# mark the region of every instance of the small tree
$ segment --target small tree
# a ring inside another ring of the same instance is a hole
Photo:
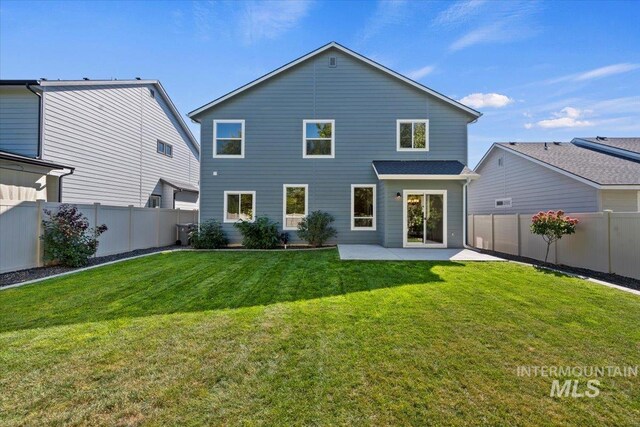
[[[543,239],[547,244],[545,258],[545,262],[547,262],[549,251],[551,244],[562,238],[563,235],[575,234],[576,228],[576,224],[578,224],[578,219],[567,217],[561,209],[556,212],[552,211],[538,213],[532,217],[532,223],[530,227],[532,233],[534,234],[541,235]]]
[[[209,219],[194,227],[194,228],[189,234],[189,238],[192,246],[197,249],[215,249],[223,247],[228,244],[228,240],[219,222],[213,219]]]
[[[96,253],[98,246],[97,237],[107,230],[107,226],[103,224],[94,228],[89,228],[89,221],[76,207],[63,203],[55,213],[45,208],[44,212],[47,217],[43,221],[44,235],[41,237],[44,243],[44,261],[56,261],[63,265],[71,267],[79,267],[87,265],[89,257]]]
[[[308,242],[311,246],[316,247],[321,246],[328,240],[337,234],[336,229],[329,225],[334,221],[333,216],[326,212],[320,211],[314,211],[301,220],[299,224],[297,233],[300,238]]]

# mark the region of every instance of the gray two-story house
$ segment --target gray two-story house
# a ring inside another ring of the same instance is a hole
[[[334,215],[338,244],[378,244],[388,247],[459,247],[463,246],[465,188],[477,175],[467,167],[467,125],[480,117],[480,113],[340,45],[332,42],[277,69],[191,112],[188,117],[201,124],[201,221],[211,218],[219,220],[233,243],[240,242],[240,236],[232,223],[266,216],[277,222],[297,241],[295,230],[301,218],[317,209]]]

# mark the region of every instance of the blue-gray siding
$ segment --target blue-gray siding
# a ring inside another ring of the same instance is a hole
[[[223,191],[256,191],[256,215],[267,215],[277,222],[282,223],[282,184],[309,184],[309,211],[323,210],[335,215],[339,243],[382,243],[382,231],[385,227],[382,206],[388,202],[378,186],[378,222],[376,231],[350,231],[351,199],[351,184],[378,184],[371,164],[372,160],[418,159],[437,160],[458,160],[466,164],[467,154],[467,124],[470,115],[448,104],[336,50],[331,49],[198,115],[201,125],[201,219],[223,219]],[[302,159],[302,127],[303,119],[335,119],[335,159]],[[217,159],[212,157],[213,119],[245,119],[245,155],[243,159]],[[396,119],[430,119],[429,152],[396,152]],[[232,241],[239,241],[239,236],[230,224],[223,224]],[[327,67],[330,55],[337,57],[338,68]],[[397,238],[402,239],[400,227]]]
[[[0,150],[30,157],[36,157],[38,153],[39,125],[40,109],[39,98],[25,87],[9,87],[5,88],[0,88]]]
[[[507,213],[533,213],[543,210],[554,210],[561,209],[567,212],[590,212],[599,210],[598,195],[597,189],[574,179],[499,148],[494,148],[488,155],[484,162],[476,171],[480,174],[480,178],[469,185],[469,213],[474,214]],[[495,200],[499,198],[512,198],[512,208],[495,208]],[[499,157],[503,159],[503,166],[499,166],[498,161]]]

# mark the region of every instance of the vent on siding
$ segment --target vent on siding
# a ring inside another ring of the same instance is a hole
[[[495,199],[495,208],[508,208],[512,207],[512,199],[510,198],[504,198],[502,199]]]
[[[332,68],[336,68],[337,66],[337,58],[335,57],[330,57],[329,60],[329,67]]]
[[[501,158],[498,158],[498,165],[499,167],[503,166],[504,162],[503,161],[503,157],[499,157]]]
[[[151,98],[155,98],[155,91],[153,89],[149,89],[149,95]]]

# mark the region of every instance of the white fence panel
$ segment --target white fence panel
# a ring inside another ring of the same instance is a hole
[[[198,210],[184,210],[111,206],[96,204],[73,205],[87,218],[91,228],[104,223],[109,229],[100,236],[97,256],[103,256],[126,252],[131,250],[172,245],[177,240],[176,223],[198,223]],[[61,203],[0,201],[0,273],[36,267],[42,265],[42,245],[40,240],[41,224],[44,208],[55,212]]]
[[[104,256],[130,251],[130,227],[131,213],[132,209],[128,207],[104,206],[101,205],[98,210],[98,217],[97,221],[98,225],[106,224],[108,230],[99,237],[99,243],[97,256]]]
[[[36,208],[37,202],[22,202],[14,203],[3,201],[0,204],[0,273],[34,267],[38,265],[39,257],[38,255],[40,243],[38,237],[39,227],[38,209]]]
[[[477,247],[482,249],[493,250],[492,233],[492,215],[476,215],[474,219],[474,231],[475,233],[473,242],[473,246]]]
[[[562,237],[557,243],[551,246],[548,258],[549,262],[604,272],[609,272],[628,277],[640,279],[640,212],[624,213],[604,212],[568,214],[579,221],[575,234]],[[496,251],[541,260],[545,258],[546,244],[542,237],[531,233],[530,228],[532,215],[522,214],[518,215],[469,215],[469,241],[474,247]]]
[[[139,208],[133,208],[133,221],[132,240],[133,244],[132,250],[149,248],[159,246],[158,241],[158,235],[157,231],[159,227],[159,209]]]
[[[494,217],[493,232],[495,241],[493,245],[495,251],[514,255],[518,255],[519,250],[518,227],[518,215],[495,215]]]
[[[557,263],[587,269],[604,272],[609,272],[608,247],[609,243],[607,218],[605,213],[585,213],[569,215],[579,220],[575,234],[562,237],[557,243]]]
[[[170,245],[175,244],[177,237],[177,230],[176,225],[178,222],[178,215],[176,210],[170,209],[160,209],[159,215],[160,215],[159,222],[160,220],[158,239],[159,237],[159,242],[158,246],[166,246]]]
[[[610,218],[611,272],[624,276],[633,277],[640,279],[640,213],[610,213]]]

